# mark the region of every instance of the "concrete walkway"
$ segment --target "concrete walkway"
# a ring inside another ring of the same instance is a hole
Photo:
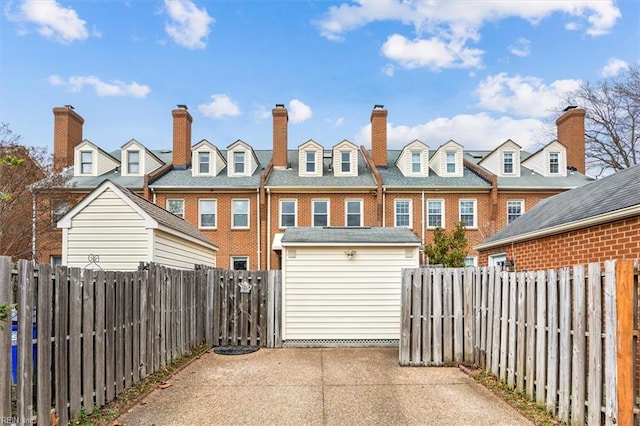
[[[156,390],[117,420],[124,425],[398,425],[527,425],[533,424],[457,368],[399,367],[397,348],[324,348],[313,349],[299,348],[263,349],[244,355],[219,355],[210,351],[172,377],[168,388]]]

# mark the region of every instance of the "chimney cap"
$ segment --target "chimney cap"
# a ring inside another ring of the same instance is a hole
[[[380,104],[375,104],[374,107],[374,109],[383,109],[384,107],[384,105]]]
[[[63,105],[66,107],[73,110],[75,108],[71,105],[70,104],[66,105]]]
[[[278,108],[283,108],[286,106],[283,104],[276,104],[275,107]]]
[[[188,110],[188,109],[187,105],[183,104],[177,104],[177,107],[180,109]]]
[[[564,112],[569,111],[569,110],[578,108],[578,106],[574,105],[570,105],[566,107],[565,107],[563,111]]]

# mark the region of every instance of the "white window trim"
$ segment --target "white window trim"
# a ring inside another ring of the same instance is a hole
[[[515,152],[510,150],[507,150],[502,152],[501,173],[504,175],[515,175],[516,173],[516,166],[515,162],[516,158]],[[507,154],[511,154],[511,163],[512,171],[510,172],[506,172],[505,169],[505,155]]]
[[[471,259],[473,264],[471,265],[467,265],[467,267],[473,266],[474,267],[478,267],[478,256],[465,256],[465,260],[467,259]]]
[[[398,213],[397,210],[397,203],[400,202],[408,202],[409,204],[409,209],[408,213],[409,219],[409,223],[406,227],[410,229],[414,228],[413,227],[413,210],[412,199],[397,199],[395,200],[394,201],[394,227],[400,227],[397,224]]]
[[[218,206],[217,199],[212,199],[207,198],[203,199],[199,199],[198,202],[198,227],[201,229],[217,229],[218,219],[218,215],[217,208]],[[202,221],[201,219],[202,215],[201,202],[203,201],[213,201],[215,205],[214,211],[213,213],[215,217],[215,225],[213,226],[204,226],[202,225]]]
[[[280,228],[284,229],[290,227],[288,226],[283,225],[282,221],[283,209],[283,203],[288,202],[293,202],[294,204],[294,223],[293,227],[297,227],[298,221],[298,217],[297,210],[298,204],[296,199],[282,199],[279,203],[279,228]]]
[[[350,174],[353,172],[352,167],[352,161],[353,151],[351,150],[340,150],[339,153],[340,153],[339,170],[341,174]],[[343,163],[344,165],[343,156],[344,154],[348,154],[349,158],[348,164],[349,166],[349,170],[345,171],[344,169],[343,171]]]
[[[304,153],[304,174],[312,175],[316,175],[317,173],[317,158],[318,154],[317,150],[305,150]],[[313,162],[309,162],[308,159],[308,155],[311,155],[309,154],[313,154]],[[313,169],[311,172],[308,168],[309,164],[313,164],[314,171]]]
[[[422,175],[423,173],[423,166],[424,168],[423,161],[423,150],[415,151],[415,150],[409,152],[410,160],[410,168],[409,172],[414,175]],[[414,164],[415,164],[413,160],[414,159],[414,155],[418,155],[418,162],[419,170],[414,172],[413,168]]]
[[[196,171],[196,175],[207,176],[215,176],[214,156],[214,152],[210,150],[200,150],[195,152],[194,157],[194,161],[196,165],[195,167]],[[209,154],[209,172],[202,172],[200,168],[201,166],[200,158],[200,154],[205,154]]]
[[[248,199],[242,198],[240,199],[232,199],[231,202],[231,229],[250,229],[251,225],[251,217],[250,200]],[[247,225],[245,226],[235,226],[234,223],[234,219],[235,213],[233,209],[234,200],[235,201],[246,201],[247,203]]]
[[[144,173],[144,166],[145,168],[144,159],[144,151],[137,146],[135,146],[130,149],[126,149],[124,152],[124,163],[122,173],[123,176],[142,176]],[[131,152],[138,152],[138,173],[131,173],[129,167],[130,163],[129,160],[129,156]]]
[[[506,201],[506,209],[507,225],[509,222],[509,203],[513,202],[515,203],[516,202],[520,203],[520,216],[524,215],[525,209],[525,201],[522,199],[511,199]]]
[[[80,176],[97,176],[97,152],[93,149],[81,149],[77,151],[78,153],[78,160],[77,158],[78,169],[76,174]],[[82,153],[89,153],[91,156],[91,172],[87,173],[82,172]]]
[[[344,204],[345,214],[344,219],[345,227],[362,227],[363,225],[363,200],[361,199],[346,199]],[[358,202],[360,207],[359,218],[359,225],[355,225],[351,226],[348,225],[348,215],[349,217],[348,208],[348,203],[350,203],[351,202]]]
[[[549,151],[547,154],[547,160],[546,164],[547,170],[549,175],[560,175],[561,173],[561,153],[557,151]],[[556,172],[552,172],[551,169],[551,156],[555,154],[556,156],[557,154],[557,161],[558,171]]]
[[[237,255],[235,256],[230,256],[230,263],[229,268],[232,270],[234,270],[233,265],[234,267],[234,260],[237,259],[244,259],[246,262],[247,266],[247,270],[249,270],[250,260],[249,256]]]
[[[232,176],[249,176],[249,165],[248,160],[249,154],[246,150],[238,149],[230,152],[230,160],[231,166],[230,168]],[[243,163],[244,165],[244,172],[236,172],[236,166],[235,155],[241,153],[244,155]]]
[[[182,203],[182,217],[184,220],[185,216],[185,200],[180,198],[168,198],[167,200],[166,198],[165,206],[166,210],[170,212],[179,217],[181,217],[172,212],[171,211],[169,208],[170,201],[181,201]]]
[[[461,223],[462,222],[461,215],[462,217],[461,206],[463,202],[472,202],[473,204],[473,225],[468,227],[465,223],[465,225],[467,229],[477,229],[478,227],[478,216],[477,199],[460,199],[458,205],[458,219]]]
[[[330,200],[328,199],[312,199],[311,202],[312,211],[311,214],[311,226],[313,227],[317,227],[319,226],[314,225],[314,221],[316,213],[315,210],[315,203],[318,202],[325,202],[327,207],[327,213],[326,211],[327,220],[327,224],[324,226],[331,226],[330,215]]]
[[[444,199],[427,199],[426,202],[425,210],[426,216],[426,225],[427,229],[436,229],[437,226],[430,226],[429,223],[429,202],[431,201],[436,202],[440,202],[441,206],[441,223],[440,228],[445,229],[445,203]]]
[[[444,173],[448,175],[454,175],[458,174],[458,151],[456,150],[453,151],[449,150],[445,150]],[[453,162],[454,170],[449,172],[448,167],[449,163],[448,158],[449,154],[453,155],[454,160]]]
[[[491,255],[488,256],[488,266],[500,266],[506,261],[507,257],[506,253],[502,252],[504,253],[498,253]]]

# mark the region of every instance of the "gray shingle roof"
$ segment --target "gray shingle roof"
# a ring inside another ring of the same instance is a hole
[[[636,165],[599,180],[594,181],[578,188],[547,198],[507,226],[486,240],[479,247],[484,247],[494,242],[523,235],[577,222],[594,217],[611,213],[627,208],[640,205],[640,165]]]
[[[329,243],[338,244],[369,244],[386,245],[403,244],[420,245],[420,240],[409,228],[395,227],[299,227],[297,228],[287,228],[282,238],[282,242],[283,246],[302,243],[307,244],[325,244]]]

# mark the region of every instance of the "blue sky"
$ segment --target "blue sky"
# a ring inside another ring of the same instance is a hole
[[[178,104],[187,104],[193,117],[193,144],[205,138],[222,150],[240,138],[257,149],[272,148],[272,107],[284,103],[289,111],[289,149],[313,139],[328,149],[344,139],[370,147],[369,119],[374,103],[388,108],[389,148],[399,148],[417,138],[433,149],[452,139],[469,149],[493,149],[509,137],[528,150],[553,139],[544,125],[553,121],[563,92],[576,88],[581,81],[595,82],[640,61],[640,4],[637,0],[439,1],[332,1],[132,0],[126,1],[4,0],[0,29],[0,118],[26,145],[52,147],[53,107],[70,104],[85,118],[84,137],[110,152],[134,138],[152,150],[172,147],[171,111]]]

